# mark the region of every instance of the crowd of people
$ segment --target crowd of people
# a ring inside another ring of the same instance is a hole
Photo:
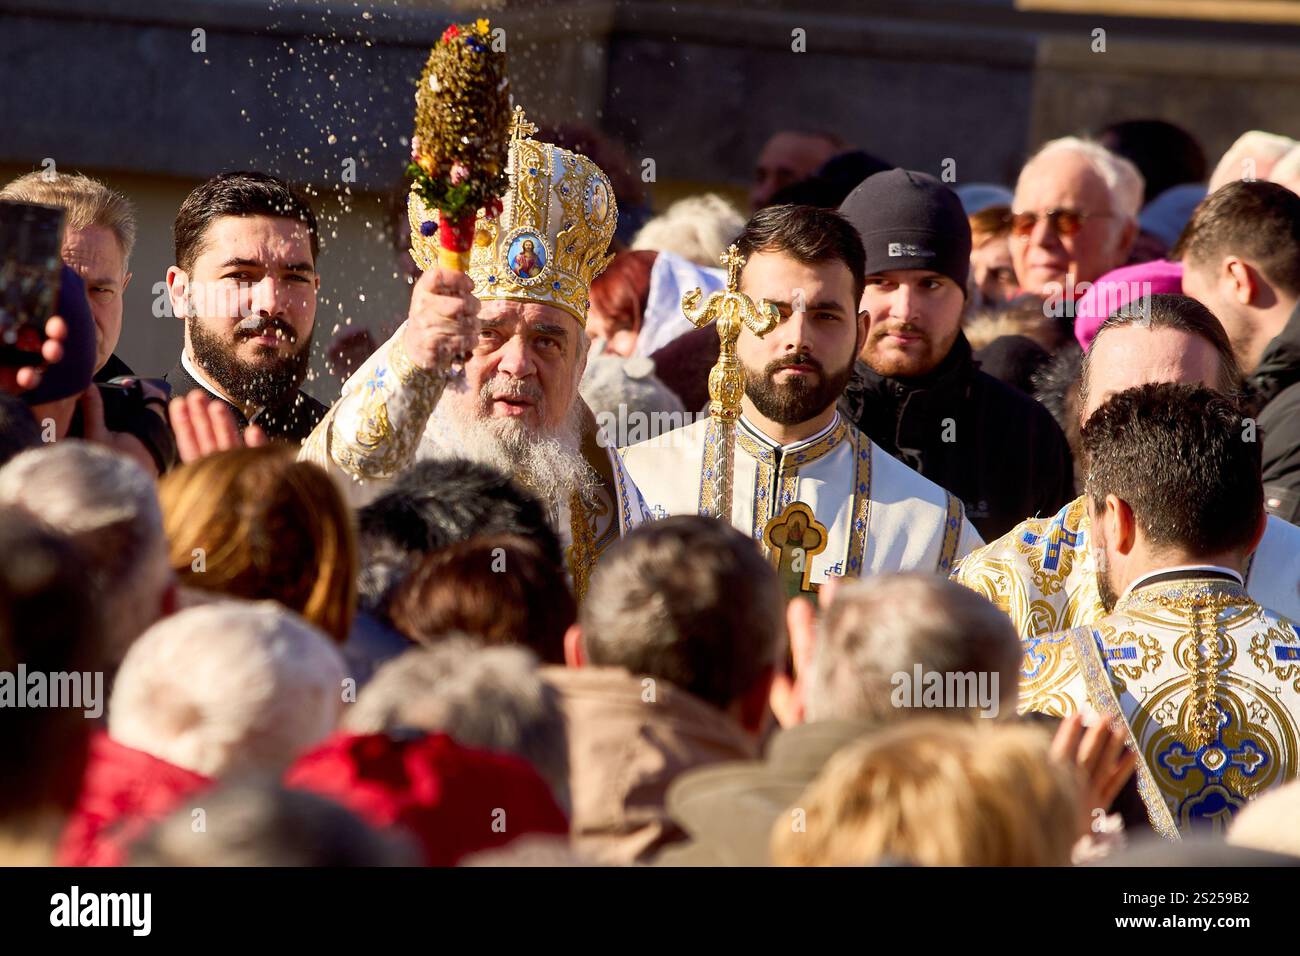
[[[617,183],[588,156],[514,129],[509,187],[528,196],[479,223],[467,273],[437,266],[435,224],[411,222],[409,315],[386,341],[349,361],[337,396],[304,391],[321,281],[321,238],[310,202],[290,183],[260,172],[224,172],[193,189],[176,214],[166,296],[185,336],[175,367],[141,376],[117,354],[137,226],[130,198],[85,175],[36,171],[3,186],[0,200],[56,205],[65,212],[61,293],[36,366],[0,368],[0,863],[78,865],[281,865],[1054,866],[1122,860],[1143,843],[1192,843],[1224,862],[1300,860],[1300,235],[1300,142],[1246,132],[1212,172],[1195,138],[1165,121],[1131,121],[1040,145],[1012,184],[960,183],[890,164],[829,133],[779,130],[758,156],[747,216],[718,194],[681,199],[620,242]],[[734,343],[744,382],[734,429],[718,416],[720,333],[691,312],[726,290],[754,304]]]

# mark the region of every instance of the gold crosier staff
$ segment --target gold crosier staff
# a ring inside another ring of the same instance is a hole
[[[710,414],[713,434],[709,440],[716,442],[716,452],[711,460],[715,475],[713,500],[708,503],[709,514],[730,523],[732,511],[732,488],[734,469],[735,425],[740,415],[745,383],[744,371],[735,350],[742,324],[760,338],[773,330],[781,319],[777,307],[762,299],[756,304],[739,290],[739,272],[745,261],[733,243],[720,261],[727,270],[726,292],[712,292],[703,308],[696,311],[703,292],[698,288],[686,292],[682,299],[683,314],[697,327],[702,327],[715,320],[720,342],[719,358],[709,375]],[[702,479],[707,482],[710,476],[706,474]]]

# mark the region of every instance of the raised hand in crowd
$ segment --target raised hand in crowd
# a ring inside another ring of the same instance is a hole
[[[82,438],[108,447],[136,462],[149,474],[156,477],[161,473],[153,456],[140,439],[128,432],[112,431],[107,427],[103,400],[99,385],[92,383],[76,400],[82,414]],[[146,386],[150,395],[160,397],[160,402],[166,399],[152,386]]]
[[[182,463],[189,463],[212,453],[242,447],[258,447],[267,444],[269,440],[264,431],[252,423],[241,433],[229,406],[211,397],[201,389],[196,389],[184,396],[172,399],[169,406],[169,417],[176,439],[178,453]]]
[[[1054,737],[1051,751],[1054,759],[1077,765],[1084,779],[1084,807],[1091,817],[1095,809],[1107,810],[1135,770],[1137,757],[1134,751],[1126,747],[1126,733],[1115,728],[1106,720],[1098,719],[1086,726],[1082,714],[1076,713],[1063,720]]]

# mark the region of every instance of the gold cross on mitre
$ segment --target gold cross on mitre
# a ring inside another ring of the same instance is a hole
[[[538,131],[537,125],[527,120],[523,107],[516,105],[510,123],[510,138],[512,142],[529,138]]]

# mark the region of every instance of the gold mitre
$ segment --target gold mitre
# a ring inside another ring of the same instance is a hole
[[[509,151],[509,189],[502,199],[503,209],[494,222],[479,211],[468,274],[474,283],[474,293],[481,301],[504,300],[541,303],[564,309],[585,326],[591,284],[614,256],[606,254],[617,225],[617,205],[609,179],[591,159],[554,145],[530,139],[537,128],[525,119],[521,108],[515,107]],[[429,209],[414,190],[407,197],[413,258],[422,270],[437,265],[438,259],[437,212]]]

